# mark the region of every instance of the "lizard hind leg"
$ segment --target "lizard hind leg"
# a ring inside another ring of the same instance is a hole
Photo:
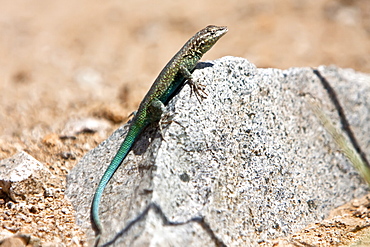
[[[163,131],[162,124],[166,124],[162,120],[164,116],[169,116],[169,114],[166,108],[163,103],[158,99],[153,99],[149,106],[148,107],[148,112],[152,120],[156,122],[158,121],[160,132],[162,139],[165,140]]]
[[[163,140],[166,141],[166,139],[164,137],[163,129],[163,125],[167,125],[174,122],[175,123],[182,127],[184,129],[186,128],[179,122],[173,119],[176,114],[176,113],[173,114],[168,111],[164,113],[158,124],[160,129],[161,135]]]
[[[176,116],[169,111],[168,111],[164,105],[160,100],[156,99],[154,100],[153,100],[148,108],[152,117],[155,118],[152,120],[158,121],[158,124],[160,131],[161,136],[163,140],[165,140],[164,135],[163,129],[163,125],[166,125],[171,123],[174,122],[178,124],[182,127],[185,128],[177,121],[172,119]]]

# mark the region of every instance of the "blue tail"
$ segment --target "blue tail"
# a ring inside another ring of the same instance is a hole
[[[135,121],[135,118],[131,124],[130,128],[127,134],[118,151],[108,167],[105,172],[100,181],[93,198],[91,210],[91,216],[93,225],[95,229],[96,235],[96,241],[95,245],[97,245],[101,234],[103,229],[99,216],[99,206],[103,192],[106,186],[112,177],[115,172],[121,164],[131,149],[135,141],[145,126],[143,126]]]

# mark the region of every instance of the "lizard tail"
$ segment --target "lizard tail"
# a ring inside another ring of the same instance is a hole
[[[115,172],[121,164],[131,149],[132,146],[138,136],[143,128],[142,126],[137,126],[134,122],[131,126],[127,134],[118,151],[105,172],[100,181],[93,198],[91,209],[91,215],[92,223],[94,230],[96,234],[95,246],[97,246],[101,236],[103,229],[99,216],[99,205],[102,197],[103,191]]]

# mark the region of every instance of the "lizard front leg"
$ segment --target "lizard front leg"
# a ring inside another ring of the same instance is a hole
[[[205,91],[205,86],[196,81],[194,81],[192,75],[188,69],[183,65],[180,65],[179,71],[187,81],[189,84],[191,88],[192,92],[194,92],[199,102],[200,102],[200,100],[199,98],[205,99],[208,95]]]

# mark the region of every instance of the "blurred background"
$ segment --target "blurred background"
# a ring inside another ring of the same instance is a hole
[[[215,0],[194,1],[190,0],[164,0],[160,1],[138,0],[113,0],[103,1],[81,0],[46,1],[16,0],[12,1],[1,1],[0,32],[0,137],[7,138],[31,133],[35,137],[42,136],[46,129],[55,130],[57,124],[69,115],[78,114],[96,104],[115,105],[122,110],[122,115],[128,114],[135,109],[160,71],[168,61],[193,34],[208,24],[227,25],[230,30],[203,59],[215,59],[228,55],[246,58],[259,67],[270,67],[282,69],[293,67],[328,65],[332,64],[345,68],[351,68],[366,73],[370,73],[370,0],[252,0],[248,1],[234,0],[227,1]]]
[[[146,0],[52,0],[16,0],[10,1],[0,0],[0,159],[7,158],[20,151],[24,150],[47,166],[55,177],[60,179],[60,183],[51,183],[57,191],[64,191],[66,174],[88,150],[93,148],[127,120],[127,116],[134,111],[163,67],[191,36],[209,24],[228,26],[229,32],[204,56],[203,60],[211,60],[226,56],[242,57],[262,68],[316,67],[320,65],[334,65],[370,74],[370,0],[246,0],[164,0],[160,1]],[[84,243],[84,234],[74,224],[73,208],[64,198],[64,193],[57,194],[45,204],[43,198],[26,201],[27,205],[35,205],[36,210],[31,213],[27,211],[23,213],[5,207],[5,201],[0,198],[0,233],[5,229],[17,229],[11,232],[29,233],[45,241],[66,243],[67,247]],[[105,121],[106,126],[97,120],[97,133],[86,134],[84,130],[90,119]],[[76,129],[80,128],[83,134],[79,134],[78,130],[64,136],[67,126]]]

